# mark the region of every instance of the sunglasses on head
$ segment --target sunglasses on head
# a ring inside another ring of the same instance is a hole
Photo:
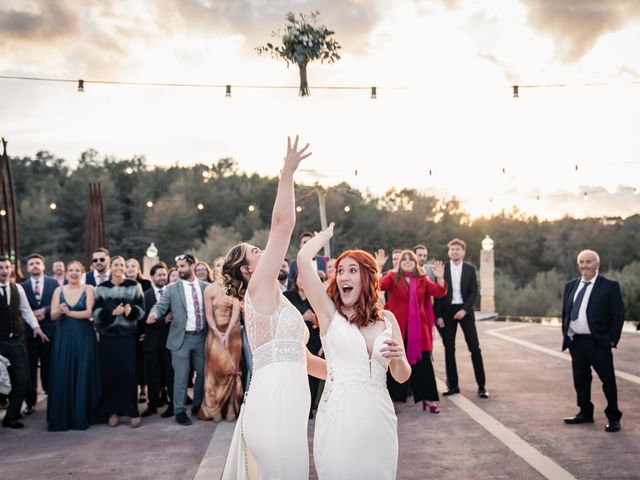
[[[181,260],[187,261],[187,263],[192,264],[196,263],[195,262],[195,258],[192,255],[188,254],[183,254],[175,257],[175,262],[177,262]]]
[[[102,262],[106,262],[106,258],[93,258],[92,261],[92,263]]]

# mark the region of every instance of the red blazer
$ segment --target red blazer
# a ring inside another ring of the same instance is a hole
[[[387,293],[387,300],[385,308],[391,311],[396,317],[404,340],[406,340],[409,304],[409,284],[404,280],[398,284],[396,280],[396,271],[390,271],[380,279],[381,289]],[[432,281],[425,275],[421,275],[417,280],[417,285],[422,333],[423,344],[422,347],[423,351],[432,351],[432,340],[431,329],[428,325],[426,306],[427,304],[426,300],[430,295],[439,298],[444,297],[447,293],[448,288],[446,282],[443,287]]]

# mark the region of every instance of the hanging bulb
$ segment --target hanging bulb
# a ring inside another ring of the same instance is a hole
[[[503,174],[506,174],[506,168],[502,167],[504,168],[501,169]]]
[[[587,200],[588,198],[588,193],[586,192],[584,192],[583,197],[584,200]]]
[[[429,169],[428,173],[430,177],[431,175],[432,177],[432,169]]]
[[[231,96],[231,85],[226,85],[225,97],[228,98],[232,97]]]
[[[371,99],[377,99],[377,87],[373,86],[371,88]]]
[[[354,172],[354,176],[357,176],[358,175],[358,171],[357,168]]]
[[[80,93],[84,93],[84,80],[80,79],[79,78],[78,83],[77,92]]]
[[[519,98],[519,86],[517,85],[513,85],[513,97],[514,99]]]
[[[575,167],[575,171],[578,171],[578,166],[576,163]]]
[[[540,195],[536,195],[536,200],[539,201],[540,199]]]

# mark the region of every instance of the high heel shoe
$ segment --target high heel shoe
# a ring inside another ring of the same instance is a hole
[[[427,401],[422,401],[422,407],[423,411],[426,411],[428,406],[430,412],[434,414],[440,413],[440,410],[438,406],[434,404],[429,405]]]

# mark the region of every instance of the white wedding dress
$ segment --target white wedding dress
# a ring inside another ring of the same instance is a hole
[[[244,304],[245,327],[253,355],[253,367],[252,380],[238,425],[249,453],[257,462],[258,478],[264,480],[296,480],[307,479],[309,475],[309,457],[307,432],[310,400],[307,372],[306,347],[309,334],[301,314],[281,293],[278,306],[270,316],[256,312],[247,291]]]
[[[337,311],[322,341],[328,369],[326,382],[316,417],[314,441],[314,460],[319,479],[336,480],[388,480],[396,478],[398,453],[397,420],[386,385],[386,378],[389,362],[379,350],[385,346],[384,340],[392,337],[390,322],[385,318],[386,329],[377,336],[373,343],[372,356],[368,352],[366,342],[358,327],[349,322]]]

